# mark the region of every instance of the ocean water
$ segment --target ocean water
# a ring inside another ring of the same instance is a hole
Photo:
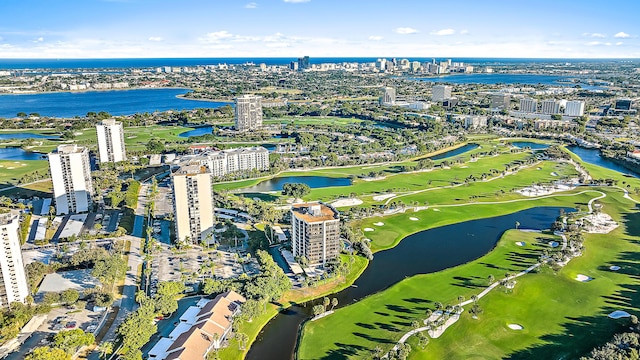
[[[182,66],[215,65],[222,63],[233,64],[242,64],[250,62],[257,64],[264,63],[268,65],[283,65],[288,64],[292,61],[297,61],[297,57],[268,58],[259,57],[255,58],[156,58],[102,59],[0,59],[0,69],[93,69],[136,68],[152,68],[164,66]],[[617,62],[622,61],[617,59],[542,59],[520,58],[451,58],[453,62],[463,62],[475,65],[499,65],[533,63],[578,63]],[[393,59],[393,56],[382,56],[378,57],[310,57],[310,63],[368,62],[373,62],[380,58]],[[431,61],[433,57],[425,57],[421,58],[396,56],[396,59],[408,58],[412,61],[426,62]],[[441,61],[450,58],[442,57],[435,57],[436,61]],[[640,62],[636,59],[623,59],[627,62],[629,61]]]

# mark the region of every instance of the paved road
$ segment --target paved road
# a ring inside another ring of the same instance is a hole
[[[131,244],[128,260],[128,269],[125,280],[122,297],[120,300],[120,306],[115,320],[111,325],[102,341],[114,341],[116,338],[116,331],[118,326],[123,322],[127,315],[136,310],[138,306],[135,300],[135,295],[138,290],[138,267],[142,265],[143,261],[140,250],[141,250],[144,214],[144,208],[146,204],[146,197],[150,186],[142,184],[138,198],[138,205],[134,214],[136,214],[133,231],[133,236],[126,235],[121,239],[129,240]],[[99,360],[99,351],[93,351],[88,358],[90,360]]]

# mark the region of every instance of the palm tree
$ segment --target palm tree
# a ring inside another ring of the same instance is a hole
[[[383,352],[382,348],[378,345],[375,345],[377,346],[373,349],[373,353],[374,359],[381,359],[383,356]]]
[[[435,301],[434,306],[436,310],[441,310],[443,308],[443,304],[440,302],[436,302]]]
[[[110,356],[113,352],[113,343],[108,341],[103,343],[99,346],[101,356],[102,358],[107,359],[109,354]]]
[[[417,330],[420,326],[420,324],[418,320],[413,320],[411,323],[411,327],[415,330]]]
[[[518,229],[520,225],[520,222],[516,221],[515,224],[515,228]]]
[[[495,277],[491,274],[490,274],[487,279],[488,279],[488,281],[489,285],[493,284],[495,281]]]
[[[474,304],[477,303],[478,299],[478,296],[474,294],[474,295],[471,296],[471,300],[472,300]]]
[[[463,301],[464,303],[465,297],[461,295],[460,295],[459,294],[458,299],[459,305],[462,306]]]
[[[427,309],[425,312],[426,318],[428,319],[432,316],[433,312],[431,309]]]
[[[323,307],[325,312],[326,310],[326,309],[330,304],[331,303],[329,298],[328,297],[324,297],[323,300]]]
[[[331,303],[332,307],[331,310],[333,310],[338,304],[338,299],[334,297],[334,298],[331,299]]]

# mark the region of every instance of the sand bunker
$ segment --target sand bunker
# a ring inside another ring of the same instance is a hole
[[[605,234],[610,232],[620,225],[612,219],[608,214],[604,213],[599,213],[597,214],[590,214],[580,219],[583,227],[586,232],[591,233],[596,233]]]
[[[375,201],[380,201],[385,200],[393,197],[397,195],[393,193],[391,194],[377,195],[372,198]]]
[[[524,242],[520,241],[515,243],[517,244],[515,245],[520,246],[524,246],[527,244]]]
[[[524,196],[531,197],[542,196],[552,194],[556,192],[560,192],[574,189],[576,187],[564,185],[546,186],[542,186],[535,185],[527,187],[514,191]]]
[[[367,232],[372,232],[375,230],[372,228],[364,228],[364,231]]]
[[[557,176],[559,175],[555,172],[551,172],[550,175],[553,176]]]
[[[385,224],[382,222],[377,222],[373,224],[376,226],[382,226]]]
[[[518,324],[508,324],[508,327],[513,330],[522,330],[524,329],[522,325]]]
[[[549,244],[550,247],[554,248],[559,246],[559,243],[555,241],[550,241]]]
[[[441,210],[434,208],[433,211],[438,211],[438,212]]]
[[[575,279],[578,281],[583,282],[588,282],[592,280],[593,280],[593,278],[585,275],[583,274],[578,274]]]
[[[410,217],[409,219],[412,221],[417,221],[420,219],[416,217]]]
[[[334,201],[331,205],[334,207],[344,207],[360,205],[364,202],[363,201],[359,199],[355,198],[349,198],[347,199],[341,199]]]
[[[609,269],[613,271],[617,271],[620,270],[620,267],[618,266],[613,265],[615,266],[610,266]]]
[[[630,317],[630,315],[628,312],[620,310],[616,310],[608,315],[609,318],[616,319]]]

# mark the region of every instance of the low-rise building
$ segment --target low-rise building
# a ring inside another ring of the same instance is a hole
[[[161,338],[149,352],[149,359],[160,360],[181,360],[204,359],[213,348],[220,348],[231,330],[234,317],[238,315],[242,305],[246,300],[243,296],[233,291],[228,291],[211,300],[203,298],[194,306],[189,307],[180,318],[177,326],[168,336]]]

